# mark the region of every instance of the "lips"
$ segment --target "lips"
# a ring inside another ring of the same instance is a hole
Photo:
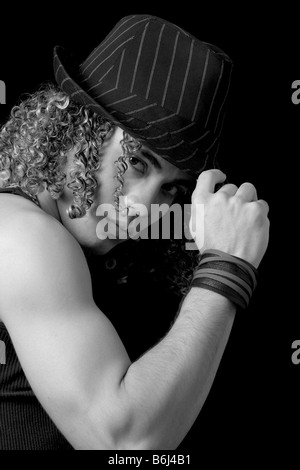
[[[127,233],[128,231],[128,226],[127,219],[124,221],[125,220],[119,221],[115,219],[109,218],[107,220],[109,224],[114,224],[119,230],[124,232]]]

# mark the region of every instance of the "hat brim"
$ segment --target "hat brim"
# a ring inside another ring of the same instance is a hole
[[[81,85],[79,85],[80,81],[80,74],[79,70],[80,64],[76,58],[68,53],[62,46],[56,46],[54,49],[54,69],[56,82],[63,91],[74,101],[84,106],[92,111],[105,117],[129,133],[129,130],[112,114],[103,106],[93,99],[91,95],[87,93]]]

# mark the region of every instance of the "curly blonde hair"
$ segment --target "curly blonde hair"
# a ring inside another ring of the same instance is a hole
[[[50,84],[48,84],[12,108],[9,120],[2,128],[0,134],[0,180],[2,175],[2,187],[11,186],[19,186],[25,192],[33,197],[40,193],[46,188],[53,199],[59,199],[66,183],[66,175],[63,171],[67,152],[75,147],[74,168],[70,174],[72,181],[66,185],[72,190],[74,197],[73,203],[69,209],[69,218],[82,217],[91,206],[97,185],[95,174],[100,166],[99,151],[105,138],[109,135],[112,128],[112,123],[101,116],[89,113],[85,108],[71,101],[67,95]]]
[[[103,116],[93,113],[81,105],[74,102],[63,92],[51,83],[46,83],[37,92],[28,96],[12,109],[8,120],[0,130],[0,187],[17,186],[33,198],[47,189],[53,199],[58,199],[66,184],[73,194],[73,200],[67,213],[71,219],[83,217],[93,204],[95,192],[98,185],[96,174],[101,165],[101,150],[104,140],[111,136],[114,126],[112,122]],[[184,240],[168,240],[167,246],[156,240],[153,241],[154,252],[160,255],[150,259],[157,259],[157,267],[149,266],[149,271],[158,272],[169,280],[169,287],[181,295],[185,294],[188,288],[193,270],[197,263],[197,253],[184,251]],[[117,170],[116,178],[120,183],[115,193],[115,205],[118,206],[118,199],[121,194],[124,181],[123,176],[127,169],[127,159],[141,144],[126,133],[121,143],[124,152],[115,163]],[[67,176],[64,172],[67,152],[75,148],[74,166],[70,173],[71,180],[67,183]],[[144,257],[136,256],[136,260],[144,259]],[[139,261],[134,268],[138,269]],[[138,247],[144,247],[141,242]]]

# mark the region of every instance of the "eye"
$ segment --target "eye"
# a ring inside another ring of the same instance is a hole
[[[182,198],[186,199],[185,198],[190,196],[191,194],[191,190],[185,186],[177,185],[171,183],[164,185],[163,190],[168,193],[170,197],[174,198],[175,201],[182,201]]]
[[[181,189],[177,186],[171,183],[164,185],[163,190],[164,192],[168,193],[169,196],[174,197],[177,195],[180,190]]]
[[[145,173],[147,166],[145,162],[134,156],[130,156],[128,159],[128,161],[131,167],[132,167],[137,171],[141,173]]]

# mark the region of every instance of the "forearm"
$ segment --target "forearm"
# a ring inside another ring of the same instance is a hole
[[[226,298],[206,290],[193,287],[182,304],[181,310],[174,324],[164,339],[130,366],[122,382],[121,395],[132,414],[131,419],[130,433],[126,435],[126,445],[144,448],[160,449],[175,449],[180,443],[193,424],[203,405],[213,381],[230,333],[234,318],[235,308]]]

